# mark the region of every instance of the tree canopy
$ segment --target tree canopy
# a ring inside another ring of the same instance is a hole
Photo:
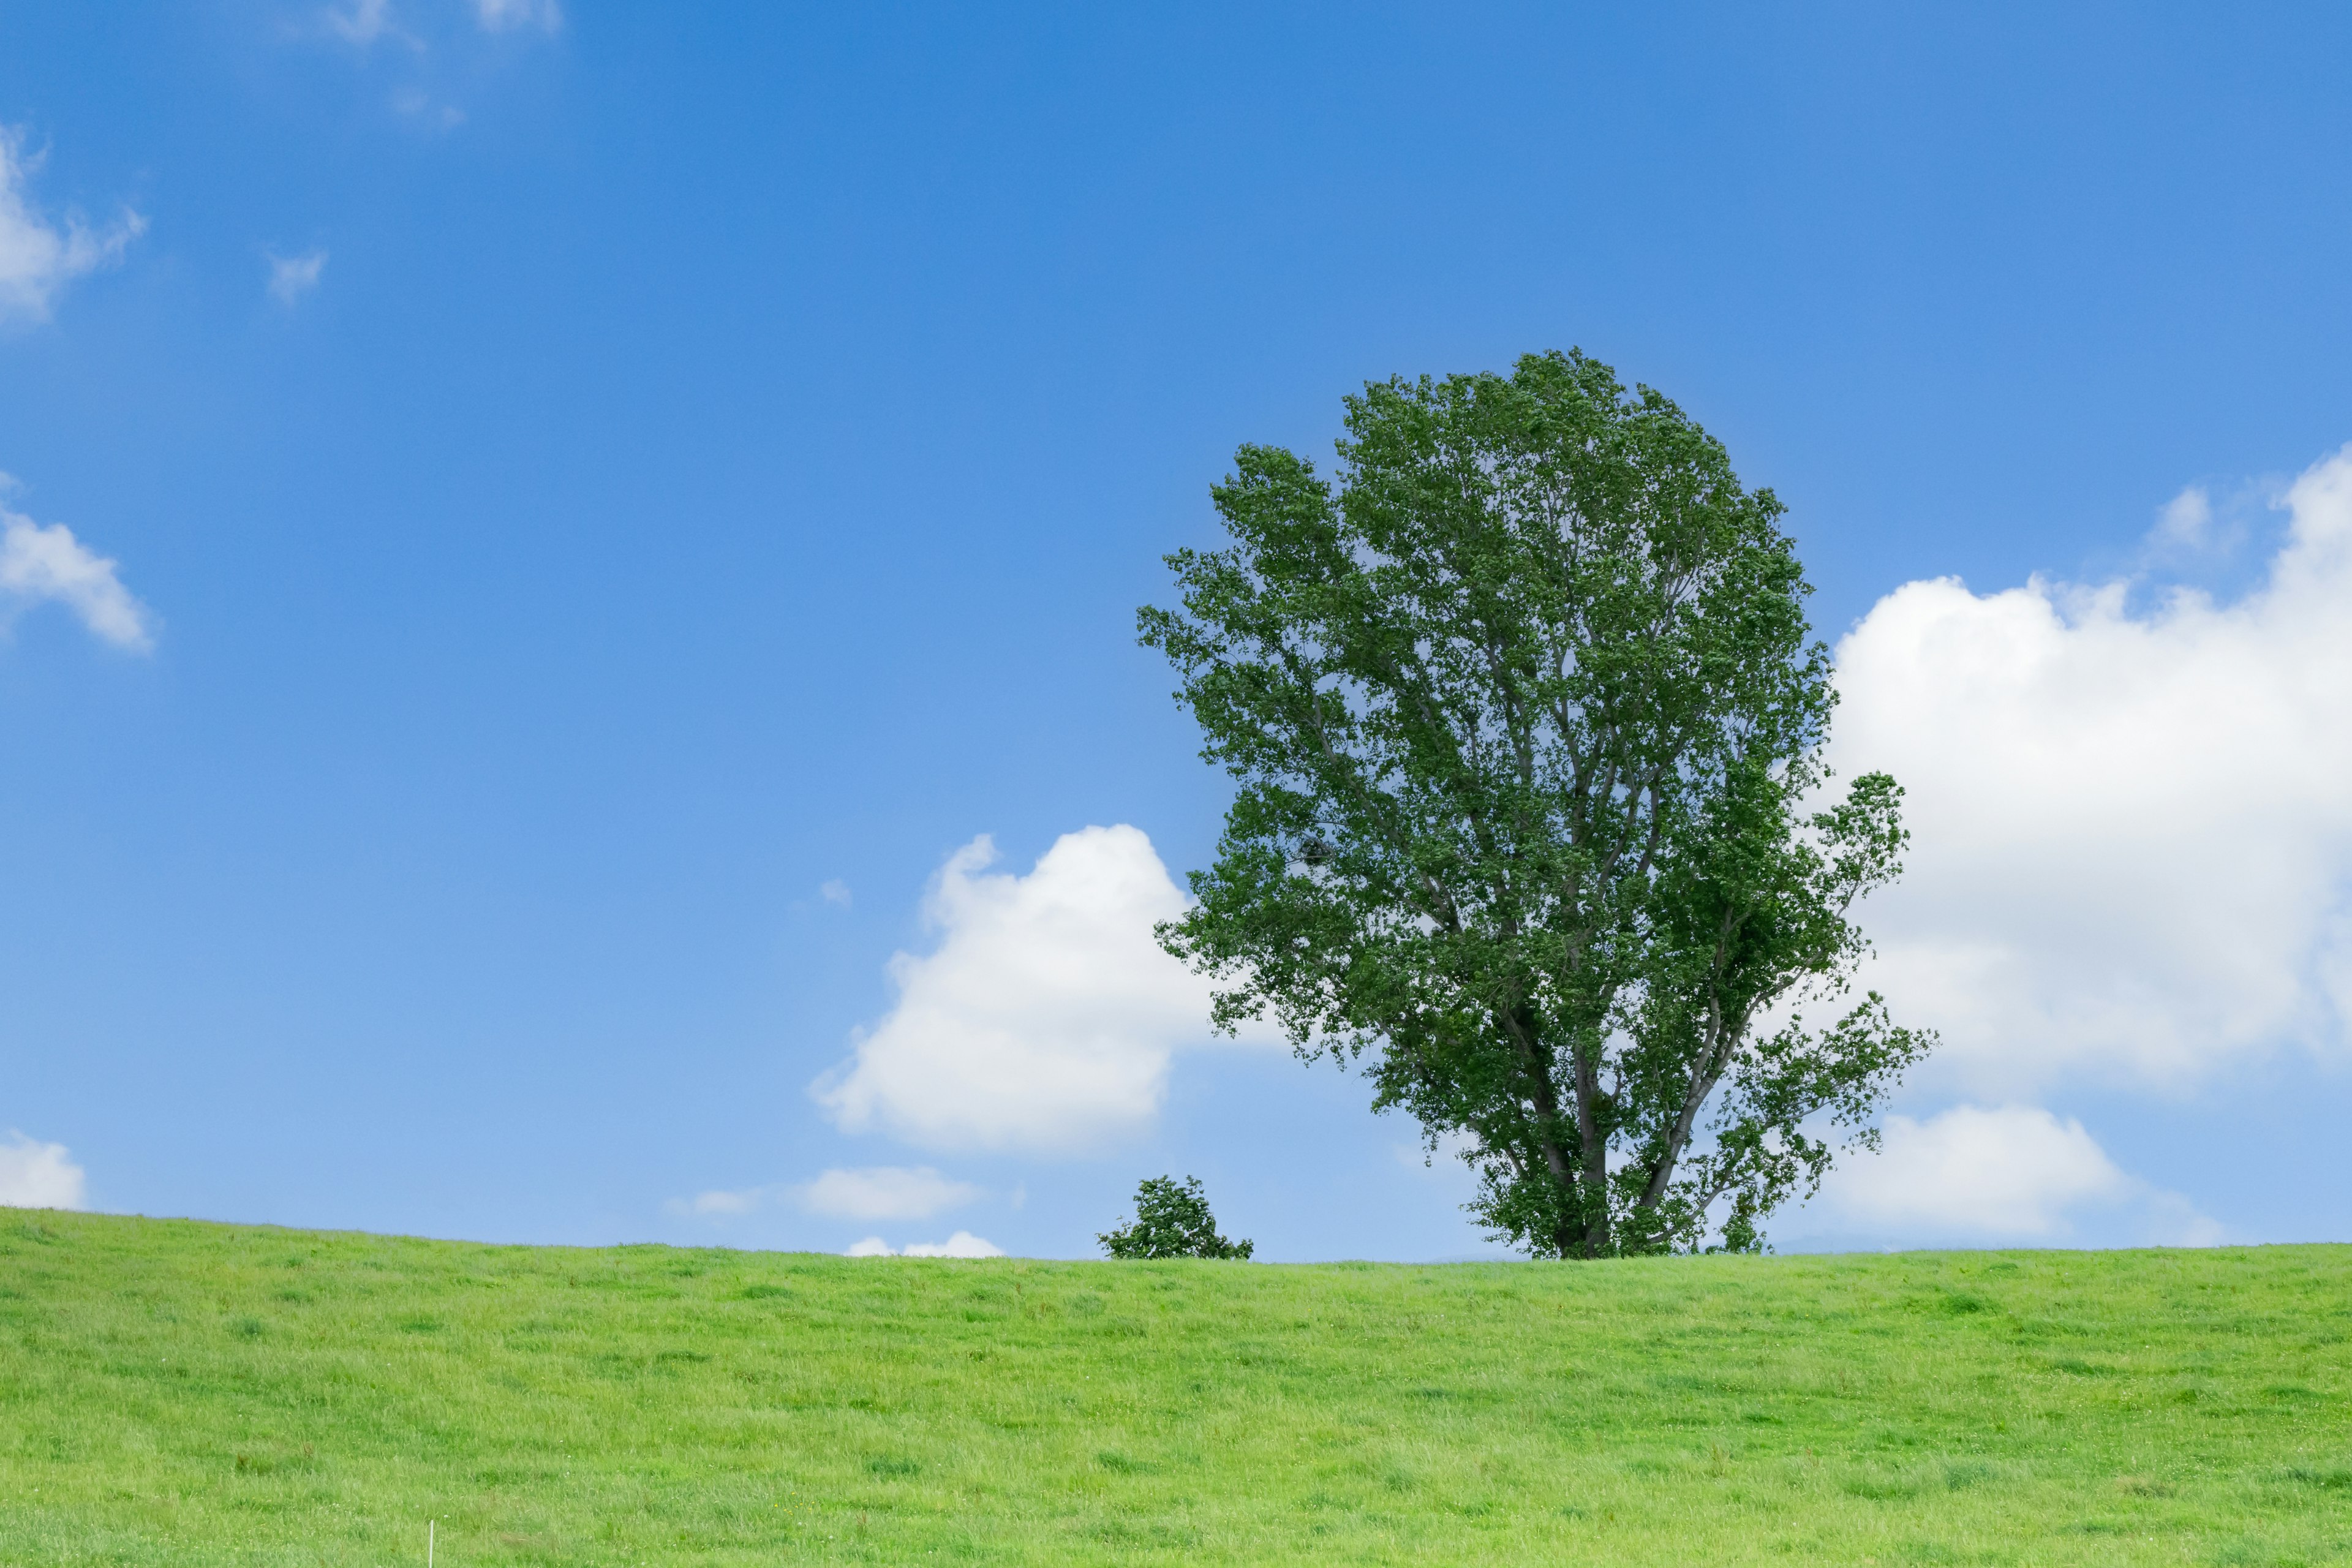
[[[1231,544],[1171,555],[1181,607],[1140,612],[1141,638],[1171,658],[1212,760],[1237,784],[1213,868],[1191,877],[1195,907],[1160,931],[1168,950],[1218,978],[1217,1025],[1271,1012],[1302,1056],[1362,1063],[1377,1106],[1417,1117],[1430,1150],[1458,1146],[1481,1179],[1472,1211],[1490,1229],[1542,1256],[1761,1246],[1760,1221],[1790,1195],[1817,1186],[1838,1137],[1868,1142],[1875,1107],[1932,1037],[1895,1025],[1880,997],[1848,991],[1865,942],[1850,916],[1855,900],[1897,875],[1905,835],[1895,781],[1868,773],[1832,801],[1820,755],[1834,701],[1829,658],[1803,613],[1809,588],[1771,491],[1743,489],[1722,447],[1666,398],[1577,352],[1523,357],[1513,373],[1389,381],[1348,398],[1337,487],[1287,449],[1246,445],[1213,496]]]

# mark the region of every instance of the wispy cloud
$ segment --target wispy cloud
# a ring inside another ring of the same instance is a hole
[[[688,1200],[673,1200],[667,1205],[672,1212],[704,1216],[731,1216],[753,1212],[771,1200],[777,1189],[771,1187],[755,1187],[747,1189],[706,1191]]]
[[[561,31],[564,16],[558,0],[333,0],[291,29],[291,36],[340,41],[386,93],[392,112],[426,133],[446,133],[467,121],[467,110],[456,100],[480,85],[484,55],[507,52],[528,37],[550,38]]]
[[[447,131],[465,121],[465,111],[452,104],[441,101],[418,89],[404,89],[393,94],[390,102],[395,112],[431,130]]]
[[[69,1151],[62,1144],[37,1142],[13,1129],[5,1141],[0,1141],[0,1206],[79,1209],[86,1205],[85,1171],[71,1160]]]
[[[328,7],[320,19],[328,32],[348,42],[364,47],[388,36],[413,44],[416,42],[393,26],[389,0],[349,0],[348,4]]]
[[[474,0],[474,8],[480,26],[487,31],[500,32],[534,28],[550,34],[562,26],[562,12],[557,0]]]
[[[303,295],[317,286],[328,258],[327,250],[316,249],[296,257],[283,258],[272,254],[268,257],[270,273],[267,287],[270,296],[283,305],[290,307]]]
[[[673,1211],[706,1216],[738,1216],[784,1203],[814,1215],[863,1221],[924,1219],[979,1199],[983,1194],[971,1184],[948,1178],[932,1167],[830,1168],[807,1183],[704,1192],[688,1202],[671,1205]]]
[[[2192,485],[2185,488],[2163,508],[2150,543],[2159,546],[2170,545],[2194,549],[2204,547],[2213,522],[2214,510],[2209,490],[2203,486]]]
[[[978,1199],[981,1191],[970,1184],[947,1178],[928,1166],[829,1169],[814,1180],[792,1191],[796,1203],[812,1214],[863,1221],[923,1219]]]
[[[412,16],[420,7],[429,15],[422,24],[427,31],[435,30],[429,13],[456,9],[469,14],[479,29],[493,33],[529,29],[552,33],[561,28],[562,15],[558,0],[429,0],[426,4],[404,5],[404,11]],[[318,20],[328,34],[363,47],[383,40],[395,41],[423,53],[427,47],[424,38],[405,26],[389,0],[345,0],[320,12]]]
[[[849,906],[853,900],[852,889],[845,881],[835,879],[824,882],[819,889],[820,897],[827,903],[844,907]]]
[[[47,600],[58,602],[72,611],[95,636],[128,651],[145,652],[153,646],[150,615],[120,581],[116,561],[94,554],[63,524],[42,525],[0,504],[0,602],[13,601],[19,606]],[[0,474],[0,489],[8,481]]]
[[[113,223],[94,229],[69,214],[61,226],[42,214],[32,203],[26,187],[42,163],[41,154],[25,153],[21,132],[0,127],[0,322],[47,321],[58,294],[72,279],[115,262],[146,226],[144,218],[126,206]]]

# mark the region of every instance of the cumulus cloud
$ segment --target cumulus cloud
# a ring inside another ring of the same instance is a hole
[[[130,243],[144,230],[145,219],[126,206],[112,224],[95,230],[70,215],[60,227],[31,205],[26,187],[42,162],[39,154],[26,154],[19,132],[0,127],[0,323],[47,321],[57,295],[70,280],[118,260]]]
[[[910,1258],[982,1258],[1006,1256],[1003,1249],[968,1231],[958,1230],[944,1243],[912,1243],[902,1249],[894,1249],[880,1237],[870,1237],[853,1244],[845,1255],[853,1258],[901,1256]]]
[[[2004,1098],[2070,1071],[2182,1091],[2231,1062],[2290,1045],[2339,1054],[2352,1042],[2352,447],[2313,466],[2274,498],[2287,529],[2260,583],[2230,603],[2185,587],[2151,595],[2143,582],[2071,586],[2041,580],[1982,595],[1950,579],[1909,584],[1883,599],[1838,646],[1841,704],[1832,759],[1843,773],[1885,767],[1906,785],[1915,841],[1906,879],[1867,911],[1881,956],[1871,977],[1911,1019],[1940,1028],[1946,1042],[1929,1074]],[[2156,537],[2187,542],[2210,525],[2211,502],[2194,489],[2168,508]]]
[[[1842,1234],[1880,1240],[2046,1243],[2070,1239],[2085,1217],[2122,1225],[2144,1239],[2174,1245],[2210,1245],[2221,1239],[2219,1227],[2177,1194],[2159,1191],[2121,1170],[2077,1119],[2061,1120],[2047,1110],[2014,1105],[1989,1109],[1961,1104],[1921,1121],[1903,1115],[1886,1118],[1879,1152],[1850,1154],[1832,1168],[1819,1196],[1793,1227],[1798,1234]]]
[[[42,525],[0,504],[0,605],[11,601],[22,605],[53,599],[73,611],[95,636],[130,651],[146,651],[153,645],[149,614],[120,581],[115,561],[94,554],[63,524]]]
[[[5,1141],[0,1141],[0,1206],[66,1209],[79,1209],[85,1207],[85,1171],[71,1161],[68,1150],[61,1144],[40,1142],[13,1129]]]
[[[1162,1100],[1172,1048],[1208,1037],[1209,985],[1157,946],[1152,925],[1182,913],[1186,902],[1142,831],[1122,826],[1087,828],[1062,837],[1025,876],[982,873],[997,858],[989,837],[980,837],[950,857],[929,891],[924,913],[941,939],[929,955],[896,954],[889,966],[899,1000],[884,1020],[856,1038],[854,1056],[811,1086],[817,1100],[845,1131],[881,1130],[923,1146],[1070,1152],[1096,1146],[1149,1123]]]
[[[323,248],[292,258],[268,257],[270,273],[267,290],[279,303],[289,307],[318,284],[329,255]]]

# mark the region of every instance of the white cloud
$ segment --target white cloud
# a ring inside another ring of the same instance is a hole
[[[855,1258],[902,1256],[908,1258],[984,1258],[1006,1256],[1004,1250],[968,1231],[958,1230],[944,1243],[911,1243],[901,1251],[892,1248],[881,1237],[870,1237],[853,1244],[845,1255]]]
[[[1961,1104],[1921,1121],[1902,1115],[1885,1118],[1880,1152],[1847,1154],[1832,1169],[1819,1196],[1791,1227],[1796,1235],[1843,1234],[1884,1241],[2052,1242],[2072,1238],[2080,1220],[2104,1219],[2128,1226],[2146,1239],[2168,1244],[2209,1245],[2220,1239],[2219,1227],[2175,1194],[2160,1192],[2121,1170],[2077,1119],[2061,1120],[2046,1110],[2019,1105],[1988,1109]]]
[[[268,289],[272,298],[289,308],[302,295],[317,285],[329,255],[323,248],[292,258],[268,257],[270,270]]]
[[[53,599],[68,606],[92,633],[121,648],[143,652],[153,645],[149,615],[120,581],[115,561],[95,555],[63,524],[42,525],[0,504],[0,604],[9,599],[26,604]]]
[[[825,881],[819,889],[820,896],[825,902],[844,907],[849,906],[853,900],[852,890],[845,881],[836,879]]]
[[[2079,589],[2043,582],[1979,596],[1952,579],[1909,584],[1881,601],[1838,647],[1841,705],[1832,758],[1845,774],[1883,767],[1906,784],[1914,841],[1906,877],[1865,912],[1882,955],[1871,978],[1909,1019],[1941,1028],[1946,1045],[1927,1072],[2003,1097],[2070,1070],[2183,1090],[2229,1060],[2293,1044],[2341,1053],[2352,1041],[2352,447],[2314,466],[2276,498],[2290,525],[2262,584],[2230,604],[2178,588],[2137,609],[2127,582]],[[2158,537],[2195,535],[2210,521],[2210,503],[2194,490],[2168,507]]]
[[[1987,1110],[1962,1104],[1922,1121],[1898,1115],[1885,1119],[1880,1153],[1849,1155],[1824,1184],[1824,1199],[1853,1221],[1899,1229],[1974,1233],[1992,1237],[2047,1238],[2064,1230],[2066,1212],[2087,1202],[2113,1203],[2129,1194],[2133,1184],[2076,1119],[2061,1121],[2047,1110],[2015,1106]]]
[[[71,1161],[68,1150],[61,1144],[39,1142],[13,1129],[5,1142],[0,1142],[0,1206],[79,1209],[85,1206],[85,1171]]]
[[[1005,1256],[1003,1249],[968,1231],[957,1230],[944,1243],[928,1244],[911,1244],[905,1248],[903,1255],[911,1258],[982,1258]]]
[[[933,1168],[872,1167],[861,1169],[829,1169],[811,1182],[793,1189],[793,1197],[807,1212],[826,1216],[857,1220],[926,1219],[941,1211],[972,1202],[981,1191],[970,1184],[948,1179]]]
[[[497,32],[533,27],[551,33],[558,30],[562,22],[562,11],[558,0],[473,0],[479,25],[486,30]]]
[[[1148,1124],[1160,1105],[1172,1048],[1208,1037],[1209,985],[1157,946],[1153,923],[1181,914],[1186,902],[1141,830],[1125,826],[1087,828],[1061,837],[1026,876],[982,873],[996,853],[984,835],[949,858],[926,900],[926,918],[942,935],[930,955],[896,954],[888,967],[900,996],[882,1022],[856,1039],[854,1057],[817,1080],[811,1090],[845,1131],[883,1130],[923,1146],[1067,1152],[1097,1146]]]
[[[69,215],[61,230],[30,204],[25,187],[41,162],[40,155],[26,155],[19,132],[0,126],[0,326],[13,321],[46,321],[57,295],[69,280],[116,261],[145,226],[145,218],[126,207],[111,226],[95,230]]]

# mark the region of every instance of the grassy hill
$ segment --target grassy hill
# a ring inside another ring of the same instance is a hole
[[[0,1563],[275,1564],[422,1563],[426,1516],[438,1519],[438,1563],[2317,1563],[2352,1556],[2352,1247],[1661,1260],[1596,1265],[1329,1266],[912,1261],[688,1250],[530,1248],[0,1210]]]

